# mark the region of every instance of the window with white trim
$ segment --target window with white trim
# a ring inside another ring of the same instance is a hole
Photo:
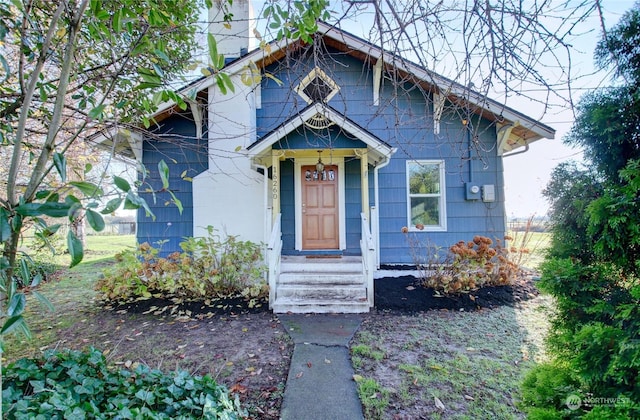
[[[407,180],[408,226],[410,230],[442,231],[446,230],[445,172],[443,160],[422,160],[420,161],[407,161]]]

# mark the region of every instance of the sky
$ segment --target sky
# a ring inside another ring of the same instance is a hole
[[[510,157],[504,159],[505,192],[507,217],[517,217],[542,216],[546,214],[549,207],[548,203],[541,193],[549,181],[552,170],[560,163],[572,159],[580,162],[582,158],[581,151],[564,145],[562,139],[570,131],[573,121],[573,114],[568,107],[542,117],[541,121],[556,130],[555,140],[542,140],[532,143],[528,152]],[[590,74],[594,72],[593,53],[595,46],[601,35],[600,24],[595,18],[580,28],[584,33],[590,25],[594,29],[574,41],[573,65],[582,74]],[[622,0],[602,0],[606,28],[614,26],[625,12],[631,8],[636,1]],[[596,87],[610,85],[610,80],[605,72],[599,72],[590,77],[581,78],[575,85],[578,89],[578,95]],[[526,112],[525,108],[519,111]]]
[[[568,160],[582,161],[581,150],[570,148],[561,141],[570,130],[574,119],[573,111],[570,106],[552,98],[547,110],[541,103],[525,100],[512,94],[506,105],[555,129],[556,133],[553,140],[543,139],[532,143],[527,152],[504,158],[505,199],[507,217],[527,218],[531,216],[545,216],[550,206],[542,192],[550,180],[551,173],[557,165]],[[572,84],[574,104],[579,100],[580,95],[599,86],[610,86],[612,82],[607,71],[597,71],[594,65],[593,55],[594,49],[601,36],[601,23],[598,16],[595,12],[592,17],[572,30],[573,38],[566,40],[571,43]],[[606,27],[610,28],[615,25],[626,11],[632,8],[636,0],[600,0]],[[358,35],[358,30],[363,31],[365,37],[371,23],[360,17],[353,28],[343,25],[346,29]],[[555,63],[541,63],[541,73],[548,74],[548,81],[556,80],[558,69],[551,68]],[[570,7],[584,2],[584,0],[552,0],[548,3],[554,8],[563,8],[565,3]],[[445,73],[435,64],[435,71],[448,77],[452,75]],[[544,103],[546,93],[541,90],[538,100]],[[550,28],[559,21],[542,22]],[[448,7],[456,3],[451,1],[443,3]],[[453,48],[461,40],[454,40]],[[452,21],[451,28],[459,23]],[[451,61],[444,58],[441,62]],[[536,95],[528,92],[524,95]]]

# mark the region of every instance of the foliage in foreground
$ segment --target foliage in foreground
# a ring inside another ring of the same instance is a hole
[[[22,419],[43,418],[120,418],[124,419],[143,418],[155,419],[214,418],[237,419],[245,415],[237,399],[232,399],[227,389],[209,376],[192,376],[184,371],[166,373],[151,369],[144,365],[135,365],[128,369],[116,369],[108,367],[105,357],[95,348],[86,352],[49,350],[39,359],[21,359],[11,364],[4,370],[3,399],[4,412],[8,418]]]
[[[183,251],[173,253],[164,258],[159,256],[160,250],[146,243],[140,245],[136,251],[124,251],[116,256],[116,265],[104,271],[105,277],[98,282],[96,287],[104,301],[126,302],[134,299],[156,297],[166,298],[175,297],[187,299],[201,299],[205,297],[220,296],[224,297],[240,295],[253,301],[266,295],[268,291],[263,275],[264,271],[261,249],[259,245],[248,241],[241,241],[233,236],[219,237],[212,227],[208,227],[208,237],[198,238],[186,238],[180,245]]]
[[[617,75],[624,76],[625,85],[619,88],[600,90],[584,97],[578,109],[579,115],[566,141],[584,147],[589,169],[581,169],[574,165],[565,165],[554,170],[552,181],[544,192],[551,202],[551,220],[554,239],[547,259],[543,265],[540,287],[554,296],[558,306],[548,344],[552,360],[529,373],[523,384],[523,408],[532,419],[627,419],[640,417],[640,274],[640,228],[637,222],[640,209],[640,151],[637,132],[640,125],[637,97],[640,90],[640,54],[636,47],[640,24],[640,3],[622,17],[621,23],[602,39],[596,51],[596,59],[606,65],[615,65]]]
[[[632,159],[620,173],[618,183],[608,183],[597,198],[586,200],[584,195],[574,196],[575,186],[581,186],[590,178],[594,183],[585,190],[599,189],[596,178],[562,170],[553,173],[576,175],[563,180],[574,187],[557,190],[559,179],[551,183],[547,194],[554,193],[552,218],[554,239],[547,259],[543,264],[540,288],[554,296],[557,306],[548,343],[552,361],[533,370],[524,381],[522,406],[531,419],[560,418],[636,418],[640,413],[640,283],[640,229],[637,224],[637,216],[640,212],[640,203],[637,199],[640,188],[640,161]],[[567,207],[576,213],[581,225],[565,223]],[[557,382],[555,386],[548,386],[553,381]],[[572,252],[577,247],[581,252]]]
[[[556,178],[545,193],[552,198],[552,230],[554,237],[548,258],[542,266],[541,289],[553,295],[557,303],[557,312],[552,321],[553,329],[549,339],[549,350],[555,356],[551,363],[530,373],[523,385],[523,394],[531,396],[523,401],[523,408],[531,418],[637,418],[640,414],[640,292],[640,228],[637,223],[637,216],[640,212],[640,160],[630,160],[620,172],[616,183],[609,181],[598,196],[589,200],[584,195],[572,196],[575,187],[556,189],[561,180]],[[552,400],[542,398],[546,386],[540,384],[552,376],[567,378],[574,388],[558,388],[559,397]],[[586,191],[599,189],[597,178],[574,172],[557,171],[553,174],[570,174],[576,176],[563,179],[564,183],[579,186],[587,184]],[[567,207],[575,213],[581,225],[565,223]],[[595,183],[588,186],[589,178]]]
[[[640,413],[640,384],[638,380],[640,373],[640,283],[636,277],[625,275],[624,271],[610,263],[595,263],[586,266],[579,262],[557,258],[546,261],[542,266],[543,274],[540,284],[541,289],[552,294],[556,298],[557,312],[552,321],[553,328],[548,341],[549,349],[555,357],[551,362],[538,367],[528,374],[523,384],[523,407],[532,419],[547,418],[552,414],[557,418],[633,418]],[[571,406],[570,397],[580,401],[576,406]]]

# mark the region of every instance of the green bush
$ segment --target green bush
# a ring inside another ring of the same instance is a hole
[[[264,277],[264,267],[260,245],[247,241],[239,241],[235,236],[228,236],[222,239],[209,227],[209,236],[204,238],[186,238],[180,245],[183,251],[173,253],[166,257],[159,257],[159,250],[146,243],[140,245],[136,251],[126,251],[117,255],[115,266],[104,271],[104,277],[95,285],[103,300],[123,302],[139,298],[162,297],[176,297],[188,299],[199,299],[216,296],[226,297],[239,295],[249,299],[250,305],[266,295],[268,290]]]
[[[561,361],[579,383],[577,395],[585,401],[606,401],[605,404],[583,404],[572,412],[572,416],[597,419],[640,418],[640,287],[640,228],[636,220],[640,210],[640,161],[630,161],[625,169],[620,172],[619,182],[600,190],[599,197],[571,196],[572,187],[559,192],[552,210],[554,223],[552,248],[549,257],[541,266],[542,276],[538,287],[554,296],[557,310],[551,320],[552,329],[548,339],[549,351],[555,361]],[[529,394],[539,393],[540,401],[530,397],[523,403],[532,418],[536,418],[534,413],[546,413],[543,409],[558,410],[557,405],[543,405],[545,387],[529,388]],[[568,222],[565,218],[577,213],[580,226]],[[572,207],[559,206],[563,203],[572,203]],[[576,187],[582,188],[585,183],[577,183]]]
[[[602,195],[604,188],[597,173],[592,170],[579,168],[575,162],[566,162],[559,165],[553,170],[550,181],[542,193],[550,202],[549,224],[552,235],[549,256],[561,258],[572,258],[587,263],[594,261],[594,238],[589,235],[588,231],[589,219],[586,209],[592,201]]]
[[[567,398],[572,395],[579,395],[580,384],[573,373],[565,366],[550,363],[535,366],[532,370],[528,372],[522,384],[520,405],[528,415],[528,419],[571,419],[574,412],[567,407]]]
[[[589,415],[584,418],[632,418],[640,414],[640,319],[640,284],[637,278],[612,263],[603,262],[586,265],[577,260],[553,258],[543,262],[542,269],[543,274],[539,285],[542,290],[550,293],[555,297],[557,310],[551,320],[553,328],[548,339],[549,349],[555,360],[562,361],[563,369],[559,369],[557,364],[537,368],[528,375],[523,385],[523,406],[532,418],[545,418],[547,411],[541,409],[551,409],[566,413],[557,418],[571,418]],[[590,397],[604,399],[616,402],[595,406],[583,405],[567,414],[558,403],[557,398],[562,398],[567,392],[552,381],[571,384],[575,394],[584,399]]]
[[[15,269],[13,273],[17,281],[18,286],[22,287],[31,284],[35,278],[37,279],[37,283],[47,280],[48,276],[54,273],[59,267],[51,261],[47,261],[46,259],[33,259],[25,254],[18,259],[17,258]]]
[[[159,419],[223,418],[228,419],[241,418],[247,414],[241,409],[238,399],[232,399],[227,389],[217,383],[209,376],[200,377],[181,371],[166,374],[139,364],[130,370],[109,368],[101,352],[92,348],[88,352],[48,350],[41,359],[21,359],[11,364],[3,370],[3,408],[6,418],[13,419],[111,418],[130,419],[136,418]]]
[[[526,413],[529,420],[574,419],[589,419],[596,420],[613,419],[618,420],[638,418],[640,406],[629,394],[610,392],[606,394],[590,391],[594,388],[587,387],[578,370],[574,370],[570,364],[560,364],[556,362],[551,362],[544,364],[538,365],[528,372],[522,384],[521,391],[521,400],[518,405]],[[602,343],[593,343],[597,345]]]
[[[609,263],[600,263],[589,265],[585,265],[573,259],[561,259],[554,258],[546,260],[541,266],[542,272],[541,280],[538,285],[540,289],[553,295],[556,299],[557,310],[556,317],[552,320],[556,331],[564,331],[573,334],[586,323],[593,322],[601,322],[608,323],[612,321],[612,313],[619,310],[618,306],[633,303],[634,301],[628,280],[620,269]]]
[[[640,373],[640,284],[636,278],[608,263],[593,264],[588,266],[566,259],[552,259],[542,264],[543,273],[540,283],[540,288],[556,297],[557,311],[552,321],[553,329],[548,341],[554,353],[568,363],[577,371],[582,382],[591,393],[600,397],[617,397],[624,395],[638,399],[640,392],[638,377]]]
[[[608,31],[598,44],[595,55],[596,62],[624,79],[620,85],[596,90],[585,95],[578,104],[575,123],[565,139],[568,144],[583,147],[586,166],[565,163],[554,170],[551,181],[544,192],[551,204],[550,219],[553,237],[548,261],[543,265],[541,287],[553,295],[557,303],[556,315],[552,319],[549,352],[555,363],[561,362],[579,383],[579,404],[573,404],[572,416],[590,419],[640,419],[640,254],[640,226],[637,221],[640,210],[640,149],[638,145],[638,85],[640,73],[640,53],[634,47],[637,43],[636,36],[640,28],[640,5],[636,4],[623,15],[619,23]],[[529,389],[542,400],[546,391],[541,387]]]

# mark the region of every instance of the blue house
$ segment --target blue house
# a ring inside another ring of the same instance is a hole
[[[248,20],[239,19],[232,32],[222,26],[214,27],[220,49],[230,60],[224,69],[234,82],[235,91],[222,94],[213,77],[206,77],[182,89],[191,98],[188,110],[181,110],[173,103],[166,103],[155,116],[156,123],[144,136],[120,136],[122,146],[141,162],[149,172],[147,180],[160,189],[157,163],[162,159],[170,165],[171,188],[184,207],[181,214],[168,196],[158,194],[153,209],[157,219],[138,216],[138,242],[164,242],[163,251],[175,251],[184,236],[204,236],[209,225],[226,234],[265,244],[271,307],[278,312],[363,312],[373,306],[373,274],[380,266],[414,263],[407,235],[443,248],[478,235],[502,239],[506,230],[504,198],[503,157],[526,150],[531,142],[555,136],[553,129],[515,110],[487,98],[329,24],[320,22],[312,44],[286,40],[247,53]],[[246,2],[239,2],[234,18],[246,13]],[[211,21],[216,21],[216,10],[211,10]]]

